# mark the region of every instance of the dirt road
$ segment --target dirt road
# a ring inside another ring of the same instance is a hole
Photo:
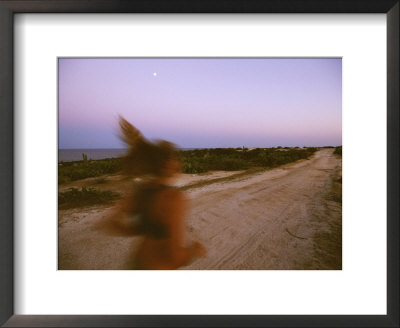
[[[333,149],[322,149],[307,160],[303,160],[274,169],[256,173],[233,175],[213,183],[195,185],[185,190],[191,201],[187,222],[188,240],[200,240],[206,247],[209,254],[206,258],[198,260],[181,269],[245,269],[249,270],[256,269],[292,270],[303,269],[341,269],[342,257],[341,172],[341,159],[333,155]],[[60,211],[59,222],[59,269],[122,269],[132,243],[139,242],[139,237],[127,238],[108,237],[92,230],[93,223],[106,214],[109,209],[101,207],[84,210]]]

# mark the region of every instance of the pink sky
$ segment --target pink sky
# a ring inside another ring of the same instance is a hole
[[[91,59],[67,58],[59,60],[59,148],[119,148],[123,146],[118,137],[118,115],[122,115],[151,139],[167,139],[184,148],[199,147],[232,147],[309,146],[342,145],[342,67],[340,58],[310,59],[234,58],[215,59],[209,58],[142,59],[132,58],[113,58]]]

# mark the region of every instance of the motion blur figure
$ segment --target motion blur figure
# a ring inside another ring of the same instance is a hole
[[[102,222],[98,227],[110,234],[120,236],[144,236],[143,240],[140,246],[133,249],[126,269],[134,269],[153,270],[160,269],[171,270],[187,264],[196,257],[204,257],[206,253],[205,249],[199,242],[195,242],[189,247],[184,247],[184,215],[187,205],[187,201],[183,193],[170,185],[181,169],[181,165],[177,155],[177,150],[172,143],[165,141],[160,141],[153,143],[145,139],[140,132],[125,119],[120,116],[121,139],[129,146],[129,151],[124,158],[126,175],[140,177],[142,182],[134,187],[132,193],[118,204],[113,213]]]

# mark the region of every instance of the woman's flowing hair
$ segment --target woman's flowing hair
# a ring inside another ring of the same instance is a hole
[[[138,129],[121,116],[119,118],[119,123],[121,131],[120,137],[128,147],[127,153],[124,157],[124,170],[127,175],[141,176],[148,175],[158,176],[162,175],[165,164],[168,160],[178,159],[176,146],[168,141],[160,140],[153,143],[145,138]]]

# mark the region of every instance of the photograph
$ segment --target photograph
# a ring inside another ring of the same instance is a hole
[[[342,270],[342,57],[293,58],[281,57],[59,57],[57,61],[58,115],[58,183],[58,270]]]

